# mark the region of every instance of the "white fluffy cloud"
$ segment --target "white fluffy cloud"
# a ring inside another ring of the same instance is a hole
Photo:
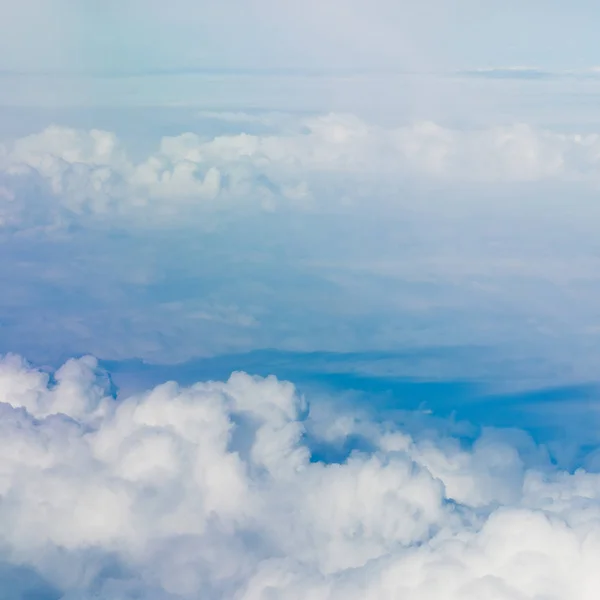
[[[524,124],[479,130],[453,130],[428,122],[388,129],[368,124],[351,115],[330,114],[301,120],[285,131],[259,135],[243,133],[204,137],[200,132],[162,138],[158,150],[141,160],[133,160],[114,133],[99,130],[81,131],[55,126],[4,145],[0,150],[0,164],[4,181],[0,201],[3,223],[14,223],[30,214],[31,189],[23,190],[24,181],[37,178],[48,186],[47,210],[98,215],[137,215],[144,219],[155,220],[201,207],[244,202],[270,209],[279,205],[307,206],[324,201],[314,191],[325,174],[346,182],[368,178],[399,182],[424,178],[449,182],[511,182],[574,181],[596,186],[600,159],[600,137],[596,134],[567,134],[535,129]]]
[[[470,447],[451,437],[422,430],[410,434],[392,423],[379,423],[338,410],[335,417],[316,417],[291,384],[235,372],[227,382],[204,382],[184,389],[171,382],[132,397],[113,399],[109,381],[91,357],[69,361],[51,377],[11,355],[0,362],[0,552],[7,569],[34,568],[57,599],[193,598],[282,599],[390,598],[468,600],[597,599],[600,589],[596,560],[600,551],[600,476],[590,472],[566,473],[553,468],[545,452],[525,436],[486,430]],[[365,446],[335,464],[310,459],[313,445],[341,447],[353,436],[362,438]],[[26,597],[15,586],[11,598]]]

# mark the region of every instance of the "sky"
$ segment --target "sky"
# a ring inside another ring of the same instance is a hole
[[[338,600],[595,600],[599,597],[600,509],[600,307],[600,137],[597,5],[586,0],[572,2],[332,0],[295,3],[270,0],[0,1],[0,600]]]
[[[171,0],[118,0],[76,2],[72,0],[27,0],[17,3],[2,0],[1,65],[2,70],[123,73],[187,69],[350,69],[419,71],[485,67],[534,66],[550,69],[590,68],[597,64],[594,21],[598,8],[591,0],[576,0],[568,5],[558,0],[509,1],[500,3],[460,0],[451,5],[440,0],[427,0],[417,3],[404,0],[335,0],[295,3],[270,0]]]

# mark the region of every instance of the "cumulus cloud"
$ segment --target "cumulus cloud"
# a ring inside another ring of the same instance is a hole
[[[439,427],[433,416],[419,426],[403,427],[397,421],[381,422],[349,410],[315,411],[290,383],[235,372],[226,382],[200,382],[184,389],[172,382],[126,398],[115,397],[109,378],[91,357],[70,360],[54,374],[35,369],[15,355],[0,361],[0,555],[13,583],[12,598],[24,598],[18,575],[24,568],[38,574],[39,590],[55,590],[48,597],[59,599],[192,598],[410,598],[537,600],[541,598],[592,600],[600,591],[596,565],[600,544],[600,478],[594,471],[563,472],[553,466],[544,447],[537,447],[524,433],[490,430],[469,439],[460,428]],[[356,449],[332,461],[318,460],[313,448],[343,449],[353,438]]]
[[[190,132],[161,139],[157,151],[140,160],[133,160],[114,133],[98,130],[84,131],[54,126],[4,145],[0,152],[0,164],[4,191],[0,197],[4,223],[16,222],[26,214],[22,203],[31,199],[31,192],[18,192],[24,181],[37,181],[47,192],[49,205],[68,214],[139,216],[145,219],[185,214],[186,210],[231,203],[274,209],[278,206],[313,207],[323,202],[317,191],[323,176],[335,177],[339,181],[359,181],[363,178],[383,178],[387,181],[439,180],[449,182],[518,182],[573,181],[595,186],[598,182],[600,139],[597,134],[568,134],[536,129],[523,124],[476,130],[449,129],[431,122],[421,122],[396,128],[385,128],[367,123],[352,115],[330,114],[302,119],[285,131],[261,134],[229,134],[210,137]]]

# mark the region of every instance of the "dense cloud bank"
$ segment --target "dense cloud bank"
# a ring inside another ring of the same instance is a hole
[[[424,178],[434,181],[495,183],[578,182],[593,186],[598,183],[600,137],[596,134],[560,133],[520,124],[480,129],[452,129],[427,121],[394,128],[384,128],[343,113],[268,122],[263,133],[244,133],[253,124],[251,117],[237,116],[243,131],[209,136],[200,131],[162,138],[157,149],[135,160],[115,133],[99,130],[81,130],[56,126],[0,145],[0,225],[17,226],[34,221],[37,213],[56,220],[59,214],[132,217],[159,222],[167,216],[180,215],[189,207],[244,204],[274,211],[278,206],[304,208],[323,202],[316,192],[320,178],[334,176],[339,181],[383,178],[403,181]],[[339,193],[328,201],[343,204],[345,194]]]
[[[535,445],[523,432],[496,430],[475,431],[470,426],[416,413],[382,423],[350,409],[331,409],[324,403],[309,404],[290,383],[235,372],[227,382],[200,382],[186,389],[170,382],[129,398],[114,398],[110,379],[90,356],[68,362],[52,375],[33,368],[17,356],[7,356],[0,362],[0,549],[6,598],[24,598],[37,591],[39,598],[73,600],[232,598],[242,600],[275,599],[328,599],[595,600],[600,593],[597,559],[600,554],[600,476],[594,472],[594,454],[588,456],[588,471],[565,472],[555,467],[544,448]]]

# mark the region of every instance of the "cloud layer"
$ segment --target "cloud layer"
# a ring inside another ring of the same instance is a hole
[[[151,599],[224,598],[252,599],[423,598],[524,600],[553,599],[593,600],[600,594],[600,579],[595,568],[600,547],[600,477],[593,471],[562,472],[553,466],[546,450],[516,431],[488,430],[478,433],[465,423],[446,423],[418,413],[406,413],[384,423],[351,410],[329,409],[325,403],[310,407],[290,383],[235,372],[227,382],[203,382],[184,389],[170,382],[135,396],[114,400],[109,379],[91,356],[69,361],[51,376],[33,368],[16,356],[6,356],[0,364],[0,551],[5,570],[13,575],[12,599],[21,597],[18,569],[34,569],[48,598],[117,600],[142,596]],[[593,452],[586,463],[594,469]]]
[[[301,208],[322,206],[324,202],[340,204],[339,193],[324,200],[320,193],[325,176],[340,189],[349,182],[371,181],[402,182],[421,180],[466,183],[578,182],[594,188],[599,182],[600,138],[597,134],[568,134],[536,129],[526,125],[501,126],[482,130],[453,130],[428,121],[391,129],[369,124],[351,115],[333,114],[298,120],[283,130],[262,134],[228,134],[212,137],[190,132],[161,139],[158,150],[141,160],[133,160],[114,133],[98,130],[84,131],[55,126],[0,146],[0,167],[4,181],[0,196],[0,207],[3,225],[15,225],[40,213],[57,220],[59,214],[134,217],[149,222],[188,215],[189,211],[218,206],[255,206],[272,210],[279,206]],[[37,199],[31,185],[38,185]]]
[[[301,116],[284,113],[211,113],[191,116],[172,115],[152,128],[145,124],[157,115],[144,113],[126,132],[53,126],[33,135],[14,134],[0,150],[0,352],[14,351],[53,365],[72,355],[90,353],[104,359],[142,358],[160,364],[268,348],[302,352],[395,351],[440,346],[493,347],[523,375],[527,358],[539,359],[535,377],[572,382],[595,378],[599,314],[596,222],[600,213],[596,190],[598,135],[563,133],[522,125],[456,129],[424,122],[396,127],[373,124],[348,114]],[[458,378],[473,366],[472,361],[457,361],[448,356]],[[183,135],[161,135],[188,129]]]

